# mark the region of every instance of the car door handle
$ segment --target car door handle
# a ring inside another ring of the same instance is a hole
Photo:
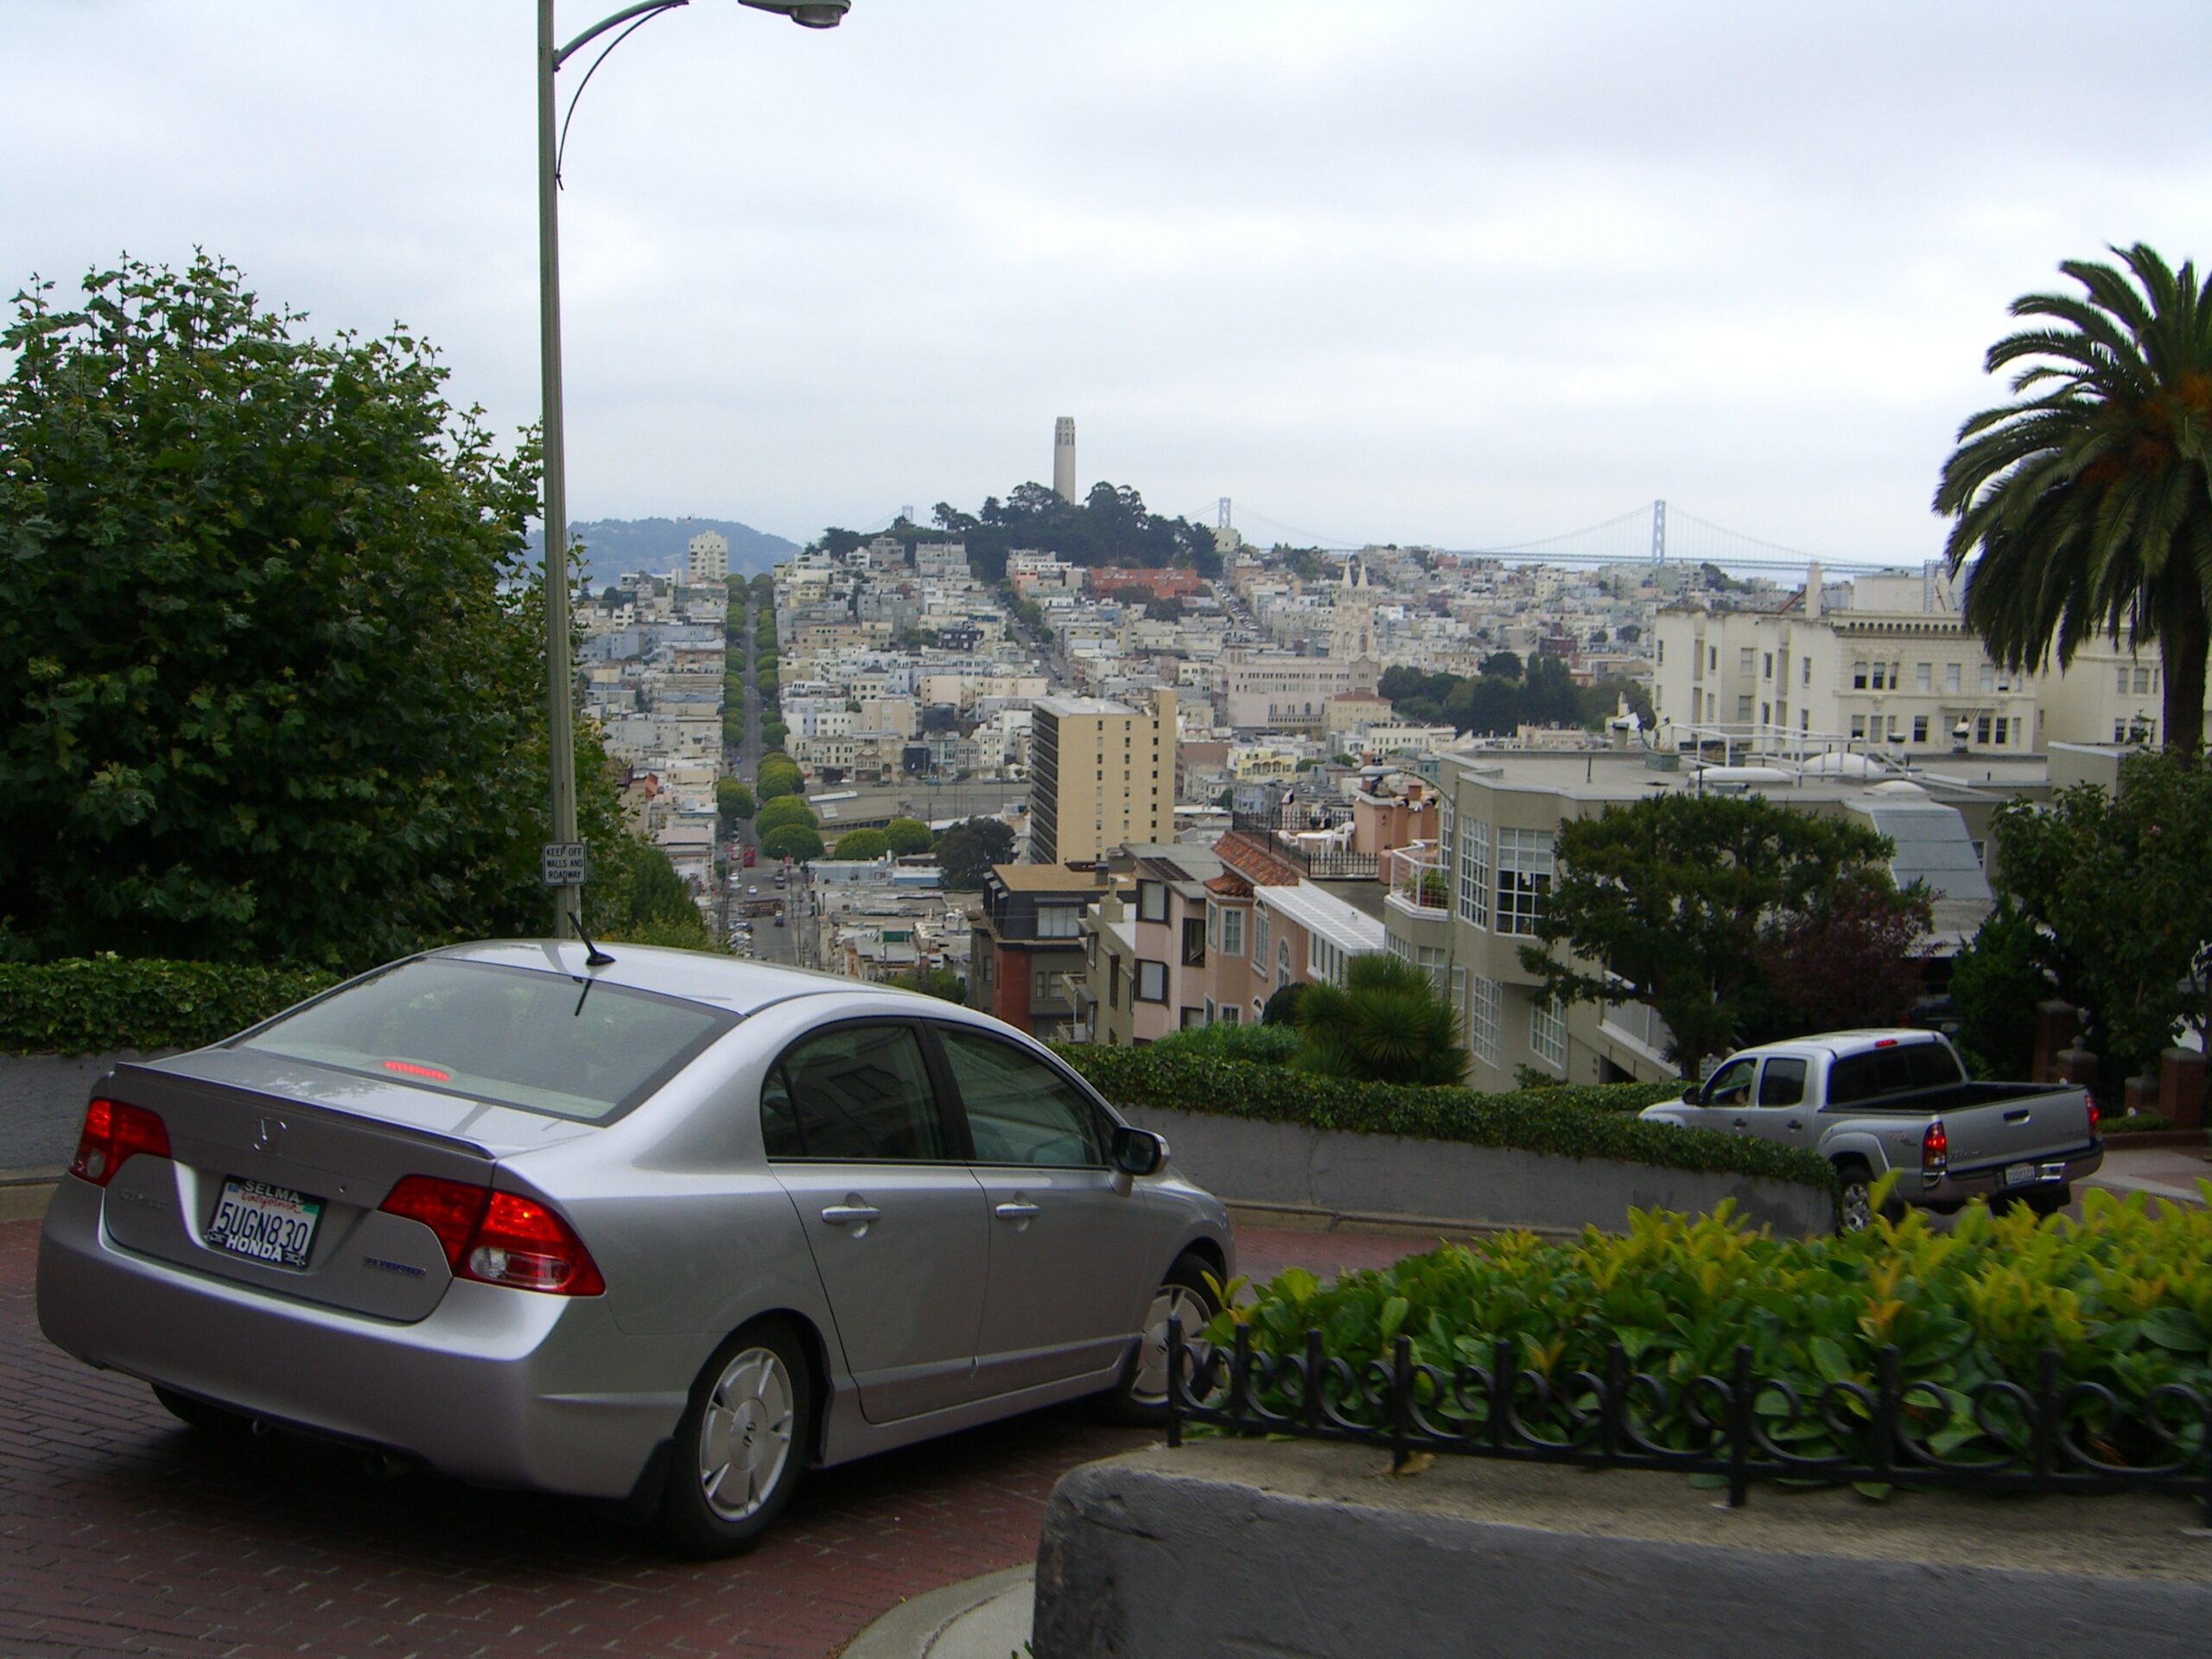
[[[2004,1115],[2004,1121],[2009,1123],[2018,1123],[2030,1121],[2031,1115],[2031,1109],[2023,1108],[2006,1111]]]
[[[1748,1128],[1748,1120],[1745,1117],[1739,1116],[1732,1119],[1732,1128],[1738,1129]]]
[[[1788,1128],[1793,1131],[1800,1131],[1802,1128],[1802,1120],[1789,1120],[1787,1125]]]
[[[1033,1217],[1041,1213],[1040,1206],[1027,1200],[1001,1203],[995,1207],[995,1216],[1002,1220],[1024,1220]]]
[[[880,1218],[880,1211],[877,1207],[865,1205],[848,1204],[826,1207],[820,1212],[823,1220],[833,1225],[842,1226],[856,1224],[870,1224]]]

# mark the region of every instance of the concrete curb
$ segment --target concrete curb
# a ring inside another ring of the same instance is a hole
[[[63,1170],[59,1167],[24,1170],[0,1170],[0,1222],[42,1218]]]
[[[1007,1659],[1030,1640],[1034,1567],[1025,1565],[976,1578],[913,1598],[878,1618],[841,1650],[840,1659]]]

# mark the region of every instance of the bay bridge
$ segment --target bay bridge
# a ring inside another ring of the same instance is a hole
[[[1578,529],[1511,543],[1470,546],[1436,545],[1436,550],[1465,558],[1491,558],[1510,563],[1584,566],[1642,563],[1711,564],[1727,572],[1783,573],[1802,577],[1808,565],[1817,563],[1827,575],[1848,575],[1922,568],[1922,560],[1879,560],[1810,551],[1730,529],[1657,499]],[[1296,545],[1349,551],[1370,544],[1319,536],[1279,522],[1247,505],[1241,515]],[[1230,500],[1223,497],[1217,505],[1217,524],[1229,525]]]

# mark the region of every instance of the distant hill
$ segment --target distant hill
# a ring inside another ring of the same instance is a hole
[[[626,572],[640,570],[667,574],[686,566],[690,537],[706,530],[719,532],[729,542],[731,571],[754,574],[798,553],[797,543],[737,522],[703,518],[651,518],[633,520],[571,521],[572,535],[583,542],[588,584],[594,587]],[[533,563],[541,556],[542,538],[533,531],[529,541]]]

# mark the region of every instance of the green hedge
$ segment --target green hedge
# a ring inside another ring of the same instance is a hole
[[[35,964],[0,963],[0,1053],[66,1053],[198,1047],[229,1035],[336,982],[336,975],[305,967],[229,965],[101,957]]]
[[[2212,1392],[2212,1213],[2192,1205],[2148,1205],[2090,1189],[2081,1224],[1970,1205],[1947,1234],[1933,1233],[1923,1211],[1851,1235],[1798,1239],[1751,1233],[1726,1212],[1701,1217],[1637,1211],[1625,1236],[1589,1230],[1576,1241],[1548,1243],[1518,1233],[1440,1249],[1379,1270],[1347,1272],[1329,1286],[1294,1268],[1232,1306],[1206,1332],[1222,1342],[1242,1323],[1261,1352],[1297,1354],[1309,1328],[1321,1331],[1326,1352],[1355,1366],[1389,1359],[1398,1334],[1410,1338],[1414,1362],[1451,1373],[1462,1364],[1489,1365],[1497,1340],[1552,1382],[1549,1399],[1517,1402],[1531,1432],[1564,1434],[1577,1370],[1604,1374],[1608,1344],[1621,1343],[1631,1369],[1656,1376],[1678,1405],[1693,1377],[1729,1375],[1738,1343],[1751,1344],[1754,1373],[1787,1382],[1809,1403],[1834,1382],[1873,1383],[1880,1349],[1897,1346],[1903,1382],[1944,1392],[1915,1394],[1908,1408],[1913,1437],[1944,1456],[1969,1460],[2002,1452],[2014,1417],[2000,1400],[1986,1421],[1977,1418],[1967,1395],[1995,1381],[2036,1392],[2043,1351],[2059,1350],[2061,1389],[2091,1383],[2110,1389],[2123,1408],[2123,1425],[2101,1421],[2093,1396],[2069,1402],[2082,1445],[2119,1464],[2164,1461],[2173,1452],[2139,1428],[2152,1392],[2169,1383]],[[1834,1427],[1810,1410],[1789,1429],[1768,1423],[1801,1456],[1834,1455]],[[1652,1427],[1663,1444],[1694,1445],[1701,1431],[1678,1409]],[[1278,1411],[1290,1402],[1282,1378],[1261,1382],[1260,1402]],[[1373,1421],[1374,1402],[1349,1389],[1341,1405],[1350,1417]],[[2175,1412],[2184,1448],[2202,1449],[2202,1429]],[[1441,1413],[1483,1419],[1482,1396],[1475,1395]],[[1777,1413],[1780,1395],[1761,1395],[1759,1411]],[[1837,1421],[1852,1423],[1858,1408],[1845,1402]]]
[[[1642,1106],[1681,1095],[1681,1083],[1567,1085],[1488,1095],[1465,1089],[1365,1084],[1316,1076],[1288,1068],[1135,1047],[1063,1044],[1055,1050],[1114,1103],[1140,1109],[1192,1110],[1246,1119],[1302,1124],[1319,1129],[1398,1135],[1797,1182],[1832,1189],[1834,1172],[1816,1154],[1760,1139],[1638,1122],[1631,1114]]]

